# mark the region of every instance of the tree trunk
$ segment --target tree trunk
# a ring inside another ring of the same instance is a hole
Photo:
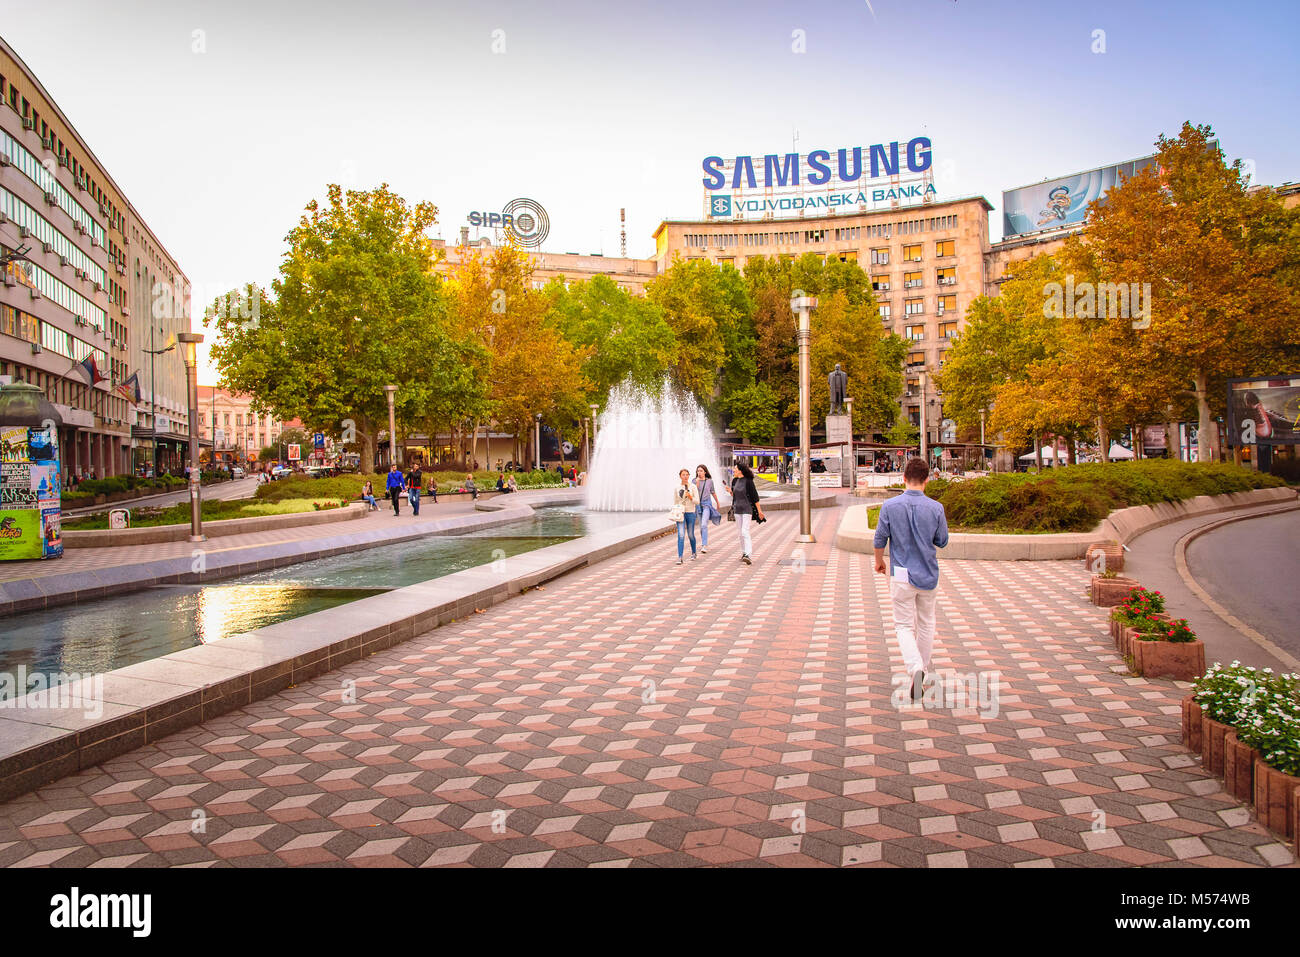
[[[1040,435],[1035,434],[1034,440],[1035,460],[1037,469],[1041,471],[1043,467],[1042,450]]]
[[[471,442],[471,447],[470,456],[471,462],[476,459],[478,438],[479,421],[477,418],[473,420],[473,434]]]
[[[1072,434],[1071,436],[1067,438],[1068,464],[1073,465],[1077,464],[1077,445],[1076,440]]]
[[[1212,423],[1210,409],[1208,402],[1208,373],[1198,370],[1194,375],[1194,388],[1193,393],[1196,399],[1198,415],[1198,461],[1203,462],[1217,461],[1218,456],[1218,447],[1217,436],[1212,434]]]
[[[1100,458],[1102,463],[1110,463],[1109,450],[1109,434],[1103,419],[1100,415],[1097,419],[1097,429]]]

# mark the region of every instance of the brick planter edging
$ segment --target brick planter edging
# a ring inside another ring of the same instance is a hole
[[[1241,742],[1234,727],[1207,717],[1193,695],[1189,694],[1182,701],[1181,737],[1183,745],[1191,751],[1201,753],[1204,769],[1224,779],[1225,790],[1240,800],[1252,804],[1255,816],[1260,823],[1286,840],[1293,842],[1292,852],[1300,859],[1300,777],[1285,774],[1267,764],[1257,750]]]

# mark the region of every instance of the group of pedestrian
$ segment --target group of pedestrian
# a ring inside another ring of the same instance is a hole
[[[404,496],[410,505],[415,516],[419,515],[421,496],[426,491],[424,487],[424,476],[418,460],[409,473],[404,474],[395,463],[391,464],[386,480],[386,497],[390,498],[395,516],[400,514],[400,501]],[[368,480],[363,488],[361,497],[371,506],[371,510],[377,510],[377,505],[372,484]],[[430,483],[428,490],[434,503],[438,503],[436,481]]]
[[[707,554],[709,527],[721,523],[724,515],[713,478],[706,465],[697,465],[694,480],[687,469],[680,469],[678,486],[674,490],[670,514],[677,525],[677,565],[684,564],[685,543],[689,539],[693,561],[697,557],[696,528],[700,534],[699,554]],[[741,561],[752,566],[753,544],[751,534],[751,522],[766,522],[754,481],[752,470],[741,462],[734,466],[730,483],[724,490],[732,500],[725,517],[737,523],[742,546]]]

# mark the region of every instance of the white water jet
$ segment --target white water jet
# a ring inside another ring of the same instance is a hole
[[[611,391],[604,410],[599,416],[596,444],[587,482],[587,508],[599,511],[668,511],[674,489],[679,484],[678,471],[685,467],[694,482],[696,466],[705,464],[718,487],[727,484],[720,472],[716,440],[706,415],[693,396],[678,394],[666,380],[657,394],[625,381]],[[725,506],[730,501],[720,490],[719,499]]]

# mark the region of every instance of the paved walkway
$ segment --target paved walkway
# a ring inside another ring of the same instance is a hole
[[[63,557],[57,560],[10,562],[0,564],[0,582],[37,578],[65,573],[106,568],[170,558],[190,558],[197,547],[209,554],[253,546],[300,541],[314,541],[357,532],[390,531],[393,537],[407,536],[418,532],[420,526],[440,519],[475,513],[473,502],[459,498],[434,504],[427,498],[422,500],[420,517],[413,516],[408,505],[404,502],[400,516],[394,516],[390,504],[385,508],[382,501],[380,511],[366,514],[365,518],[306,526],[297,526],[211,538],[199,547],[185,540],[154,544],[90,548],[65,548]],[[527,502],[527,496],[521,493],[520,501]]]
[[[793,550],[798,515],[780,512],[755,532],[758,559],[752,568],[739,564],[735,526],[721,525],[709,554],[678,568],[672,537],[646,545],[322,677],[0,805],[0,865],[470,865],[474,866],[785,865],[969,866],[1287,865],[1294,859],[1179,745],[1180,687],[1125,675],[1105,631],[1105,612],[1086,603],[1083,563],[944,562],[936,668],[1001,680],[999,696],[895,707],[889,675],[902,669],[894,646],[886,580],[871,573],[871,558],[830,548],[840,508],[813,512],[818,541],[796,565],[777,564]]]

